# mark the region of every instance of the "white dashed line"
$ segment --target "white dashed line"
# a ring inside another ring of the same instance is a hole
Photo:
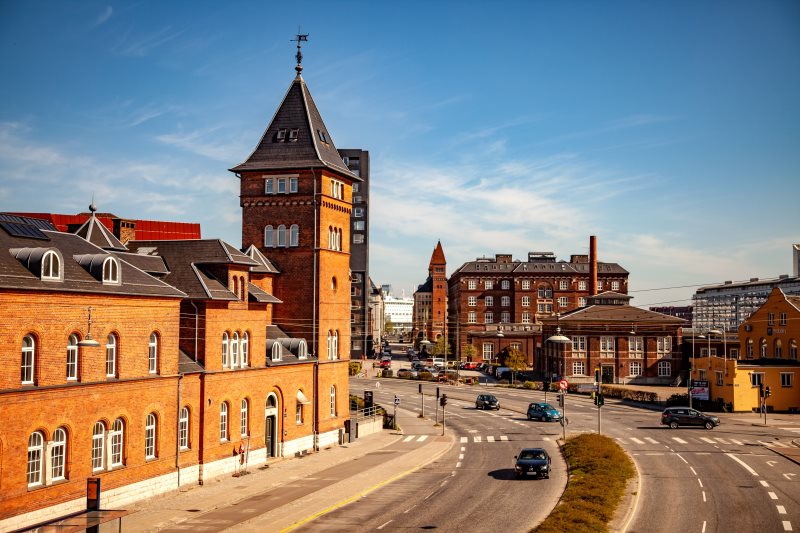
[[[716,444],[716,442],[710,438],[702,437],[699,439],[710,444]]]
[[[730,453],[728,453],[724,454],[737,462],[742,466],[749,472],[754,476],[758,476],[758,473],[740,459],[734,455]]]
[[[785,531],[793,531],[792,526],[790,521],[784,521],[782,522],[784,530]]]
[[[697,475],[697,473],[693,467],[690,467],[691,472],[695,475]]]
[[[777,505],[777,512],[780,514],[786,514],[786,510],[784,506],[780,505]]]
[[[464,452],[466,449],[467,448],[462,446],[460,451]]]
[[[403,438],[403,442],[408,442],[414,439],[414,437],[413,435],[409,435],[411,436],[407,436],[404,440]]]
[[[381,530],[382,529],[393,521],[394,520],[390,520],[375,529]]]
[[[727,444],[731,444],[726,440],[721,438],[716,438],[716,441],[722,444],[729,445]]]
[[[645,437],[645,440],[652,444],[658,444],[658,441],[650,437]]]
[[[702,530],[701,528],[701,533],[705,533],[707,524],[706,521],[703,521]]]
[[[688,461],[679,454],[676,454],[678,458],[679,458],[684,462],[687,464],[688,464]]]
[[[508,441],[508,437],[506,436],[501,436],[500,439],[502,441]]]
[[[637,444],[644,444],[644,441],[641,440],[637,438],[631,437],[630,440]]]
[[[460,468],[462,463],[460,461],[456,463],[456,468]]]
[[[678,437],[672,437],[672,441],[673,440],[681,444],[687,444],[688,442]]]
[[[460,440],[461,443],[465,443],[468,442],[468,437],[461,437]]]
[[[769,486],[768,482],[764,480],[760,480],[760,484],[764,487],[769,487]]]
[[[701,488],[703,488],[703,484],[701,479],[699,477],[697,480]]]
[[[428,435],[421,435],[417,440],[417,442],[421,442],[425,441],[428,437]]]
[[[705,491],[702,491],[703,502],[704,502],[708,501],[706,499],[706,495]]]
[[[771,492],[768,492],[769,497],[773,500],[777,500],[778,498],[777,494],[775,492],[769,491]]]
[[[482,441],[482,437],[480,436],[474,436],[474,442],[479,443]]]
[[[740,441],[735,439],[731,439],[731,441],[735,444],[739,446],[741,446],[744,444]]]
[[[487,442],[495,442],[494,436],[487,436]]]
[[[459,455],[459,460],[463,460],[464,459],[464,455],[463,453]]]

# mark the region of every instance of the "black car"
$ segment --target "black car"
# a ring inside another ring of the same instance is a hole
[[[479,394],[476,399],[476,409],[493,409],[500,410],[500,405],[498,400],[495,396],[487,394]]]
[[[712,429],[720,424],[720,420],[718,417],[705,414],[696,410],[686,407],[669,407],[662,412],[661,425],[668,425],[671,429],[676,429],[680,426],[701,426],[707,429]]]
[[[526,448],[521,450],[515,458],[516,461],[514,469],[517,477],[533,476],[543,478],[549,478],[551,463],[550,458],[546,450],[539,448]]]

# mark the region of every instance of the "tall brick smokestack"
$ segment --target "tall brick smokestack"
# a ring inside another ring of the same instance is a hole
[[[590,240],[590,296],[593,296],[597,294],[597,261],[596,236],[591,235]]]

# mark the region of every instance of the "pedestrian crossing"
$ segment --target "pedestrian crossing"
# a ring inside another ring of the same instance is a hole
[[[684,445],[689,444],[697,444],[749,446],[759,446],[779,448],[793,448],[793,444],[777,440],[768,441],[762,440],[757,440],[710,437],[671,437],[660,441],[650,437],[636,438],[638,437],[617,437],[616,439],[621,445],[630,444],[642,445],[649,444],[656,444],[669,445],[680,444]]]

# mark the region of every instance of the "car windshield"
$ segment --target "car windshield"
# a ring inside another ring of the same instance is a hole
[[[545,459],[545,455],[544,451],[526,450],[521,453],[519,458],[523,460],[541,460]]]

